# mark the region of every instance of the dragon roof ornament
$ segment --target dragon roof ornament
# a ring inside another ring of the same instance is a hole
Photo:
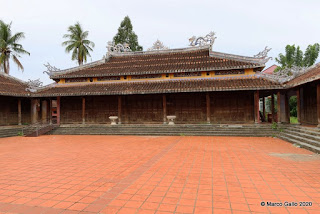
[[[47,71],[42,72],[45,73],[49,75],[50,77],[54,72],[58,72],[61,70],[55,67],[56,66],[52,66],[47,62],[48,63],[43,65],[47,68]]]
[[[211,48],[215,41],[215,39],[218,37],[215,37],[215,32],[211,31],[213,32],[211,32],[205,36],[203,38],[202,36],[198,37],[194,36],[189,39],[190,44],[188,45],[193,46],[198,46],[196,45],[201,46],[210,45]]]
[[[38,89],[43,86],[43,83],[39,80],[41,79],[31,80],[29,79],[27,83],[28,87],[27,86],[26,91],[32,92],[36,92],[37,90]]]
[[[126,43],[122,44],[118,43],[120,44],[116,44],[113,42],[109,41],[107,46],[107,50],[108,50],[107,56],[112,54],[114,53],[118,54],[116,53],[130,52],[132,51],[129,45],[129,44]]]
[[[289,81],[299,76],[307,71],[307,68],[305,67],[292,66],[291,68],[286,68],[278,71],[271,74],[263,73],[259,73],[259,75],[266,78],[280,83],[284,83]]]
[[[262,59],[266,62],[265,63],[269,61],[271,58],[272,60],[272,57],[268,57],[268,52],[273,48],[268,48],[268,46],[266,46],[264,50],[255,55],[254,54],[254,58],[257,58]]]
[[[152,47],[147,50],[149,51],[153,51],[164,50],[168,50],[169,48],[163,45],[163,43],[158,39],[157,38],[156,42],[154,42]]]

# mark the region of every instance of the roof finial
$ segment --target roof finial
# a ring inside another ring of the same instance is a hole
[[[190,44],[188,45],[193,46],[200,45],[198,46],[210,45],[211,48],[215,41],[215,39],[218,37],[215,37],[215,32],[211,31],[210,33],[203,37],[201,37],[201,36],[197,38],[196,36],[191,37],[189,40]]]
[[[264,50],[255,55],[254,54],[254,58],[257,58],[264,59],[266,63],[268,61],[273,58],[271,57],[266,56],[268,55],[268,52],[273,48],[268,48],[268,46],[266,46]]]
[[[165,50],[169,49],[168,47],[164,46],[162,42],[158,39],[157,38],[156,42],[154,42],[152,47],[148,49],[148,51],[152,51]]]

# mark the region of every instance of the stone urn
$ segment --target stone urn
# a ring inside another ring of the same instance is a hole
[[[110,116],[109,118],[111,121],[111,125],[117,125],[116,119],[117,121],[118,117],[119,116]]]
[[[168,125],[174,125],[175,123],[174,124],[174,119],[176,119],[176,116],[174,115],[169,115],[171,116],[167,116],[167,118],[169,121]]]

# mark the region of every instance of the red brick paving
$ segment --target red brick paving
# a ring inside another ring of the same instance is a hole
[[[13,137],[0,139],[0,213],[137,213],[320,213],[320,157],[310,152],[278,139],[269,138],[221,137],[156,137],[122,136],[43,136],[36,138]],[[305,201],[312,202],[312,207],[279,207],[261,206],[260,202],[298,202]]]

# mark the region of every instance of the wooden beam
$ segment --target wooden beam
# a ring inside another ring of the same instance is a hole
[[[166,96],[164,93],[162,97],[163,97],[163,124],[166,124],[167,122],[167,107]]]
[[[49,122],[51,126],[52,123],[52,100],[50,97],[49,102]]]
[[[85,104],[86,102],[85,97],[82,97],[82,124],[85,124]]]
[[[121,124],[121,116],[122,114],[121,115],[122,111],[121,113],[122,109],[122,97],[120,96],[118,96],[118,124]]]
[[[277,93],[277,117],[278,123],[281,123],[281,95],[279,90]]]
[[[275,103],[274,94],[272,94],[271,97],[271,106],[272,120],[272,124],[275,120]]]
[[[207,123],[210,124],[211,123],[211,119],[210,104],[210,96],[208,91],[206,94],[206,107],[207,119]]]
[[[18,99],[18,125],[22,125],[22,120],[21,105],[21,99]]]
[[[254,109],[255,119],[255,123],[260,123],[260,119],[259,104],[259,92],[258,90],[254,92]]]
[[[57,124],[60,125],[60,97],[57,97]]]
[[[318,83],[317,86],[317,112],[318,124],[319,129],[320,127],[320,83]]]
[[[297,119],[299,124],[301,124],[301,100],[300,93],[300,89],[299,87],[296,91],[297,101]]]

